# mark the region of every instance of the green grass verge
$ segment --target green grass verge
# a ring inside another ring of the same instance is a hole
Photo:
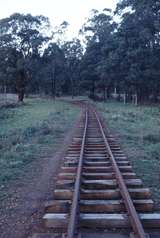
[[[79,109],[73,105],[63,102],[44,99],[26,99],[24,105],[19,106],[11,108],[1,108],[0,111],[0,187],[3,188],[7,184],[23,175],[24,175],[28,165],[31,166],[33,161],[37,159],[42,158],[45,156],[50,155],[56,150],[57,144],[61,141],[65,134],[71,127],[73,123],[79,115]]]
[[[120,142],[124,150],[127,154],[132,163],[135,170],[146,186],[150,187],[154,195],[155,201],[160,204],[160,107],[152,106],[142,106],[124,105],[121,103],[115,103],[111,102],[109,103],[96,103],[97,106],[103,114],[107,125],[112,132],[120,137]]]

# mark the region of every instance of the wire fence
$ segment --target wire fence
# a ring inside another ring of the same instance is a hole
[[[2,94],[1,92],[0,97],[0,105],[4,105],[9,103],[13,103],[17,102],[18,98],[16,94],[4,93]]]

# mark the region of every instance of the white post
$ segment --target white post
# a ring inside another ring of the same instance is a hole
[[[126,93],[124,93],[124,104],[126,104]]]
[[[7,86],[5,84],[4,89],[4,103],[7,103]]]
[[[137,107],[138,103],[138,97],[136,93],[135,95],[135,104]]]

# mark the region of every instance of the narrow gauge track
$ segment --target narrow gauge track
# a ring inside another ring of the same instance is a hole
[[[143,238],[148,237],[145,233],[144,228],[160,228],[160,215],[153,213],[153,203],[149,189],[143,187],[142,181],[136,177],[129,162],[123,153],[120,147],[117,143],[114,137],[105,131],[98,115],[94,109],[87,107],[84,111],[83,116],[72,142],[64,159],[64,163],[58,176],[56,187],[54,194],[54,201],[46,203],[46,213],[43,218],[45,223],[45,226],[53,231],[66,234],[66,237],[71,238],[81,234],[81,229],[86,228],[91,230],[98,229],[125,229],[130,233],[130,237]]]

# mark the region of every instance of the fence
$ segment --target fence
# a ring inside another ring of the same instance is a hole
[[[0,94],[0,104],[1,104],[11,103],[14,102],[12,103],[17,102],[18,98],[16,94],[3,93],[5,94]]]

